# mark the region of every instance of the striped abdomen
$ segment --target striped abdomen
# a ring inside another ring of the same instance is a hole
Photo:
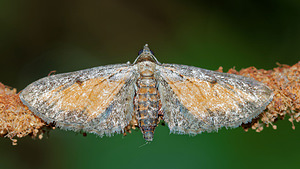
[[[138,89],[136,95],[135,102],[137,115],[139,126],[143,134],[146,141],[152,141],[155,127],[156,127],[158,122],[159,100],[159,95],[156,83],[156,81],[153,76],[141,76],[137,81],[137,85]]]

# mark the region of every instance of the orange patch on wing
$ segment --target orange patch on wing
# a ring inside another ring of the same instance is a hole
[[[213,85],[207,81],[201,81],[198,79],[190,77],[184,77],[184,80],[172,81],[170,78],[166,77],[166,80],[183,105],[193,114],[198,116],[202,113],[209,113],[208,109],[213,112],[226,112],[232,110],[237,110],[239,106],[238,104],[242,104],[245,101],[253,101],[250,95],[240,90],[228,85],[234,92],[228,89],[217,83]],[[238,93],[239,95],[235,94]]]
[[[59,105],[59,108],[64,111],[71,112],[76,111],[74,112],[79,112],[84,111],[83,113],[90,118],[87,119],[90,120],[96,117],[100,114],[104,112],[111,102],[115,96],[123,86],[125,82],[125,77],[120,80],[109,80],[108,77],[101,77],[99,78],[91,79],[84,81],[81,83],[75,83],[65,89],[61,90],[64,86],[60,86],[46,94],[52,96],[48,102],[48,105],[57,101],[55,104]],[[43,99],[46,100],[46,97]]]

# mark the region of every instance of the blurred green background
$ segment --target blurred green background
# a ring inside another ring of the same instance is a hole
[[[107,64],[133,62],[139,51],[147,42],[159,61],[163,63],[176,63],[196,66],[208,69],[216,70],[219,66],[223,66],[225,71],[235,66],[237,70],[251,66],[266,69],[271,69],[276,66],[276,62],[292,65],[300,60],[300,1],[294,0],[220,0],[208,1],[184,0],[146,1],[132,0],[124,1],[120,0],[92,1],[55,1],[23,0],[7,1],[2,0],[0,4],[0,51],[1,63],[0,72],[1,82],[20,90],[30,83],[47,75],[50,71],[55,70],[59,73],[73,71]],[[300,125],[296,123],[296,130],[292,130],[290,121],[286,120],[276,122],[278,129],[265,128],[260,134],[254,131],[244,132],[242,128],[230,129],[222,129],[217,133],[204,133],[194,137],[170,134],[167,126],[160,126],[156,128],[154,140],[151,144],[145,145],[141,132],[137,130],[125,137],[121,135],[101,138],[89,133],[86,138],[80,134],[69,131],[55,130],[50,132],[49,138],[33,140],[31,138],[19,139],[18,146],[11,146],[11,141],[0,137],[0,156],[1,168],[20,168],[24,169],[41,168],[47,169],[58,168],[173,168],[299,168],[300,150],[299,144],[300,138]]]

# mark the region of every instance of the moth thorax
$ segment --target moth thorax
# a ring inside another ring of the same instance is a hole
[[[145,61],[138,63],[138,72],[139,72],[141,76],[146,77],[150,77],[154,75],[155,68],[156,64],[152,62],[148,61]]]

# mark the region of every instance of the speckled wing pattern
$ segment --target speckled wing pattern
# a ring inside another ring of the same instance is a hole
[[[170,64],[157,65],[156,79],[159,79],[159,85],[158,89],[161,95],[162,109],[164,113],[164,120],[168,123],[171,133],[186,134],[197,134],[205,131],[209,132],[218,130],[221,127],[236,127],[243,123],[247,123],[248,122],[262,112],[272,99],[272,91],[262,83],[250,78],[237,75],[212,71],[195,67],[182,65]]]
[[[64,129],[77,131],[81,130],[102,136],[117,133],[124,133],[131,124],[140,128],[146,141],[152,141],[155,128],[161,118],[167,123],[172,133],[195,135],[205,131],[209,132],[216,131],[222,127],[236,127],[243,123],[249,122],[263,111],[272,99],[273,95],[272,90],[262,83],[250,78],[237,75],[212,71],[190,66],[171,64],[160,64],[146,44],[133,64],[121,64],[104,66],[68,73],[54,75],[43,78],[29,85],[21,92],[20,97],[23,103],[39,117],[49,123],[55,122],[56,126]]]
[[[55,122],[56,126],[60,127],[64,129],[77,131],[82,130],[102,136],[105,134],[110,135],[114,133],[123,133],[125,128],[132,118],[133,112],[134,84],[137,77],[132,65],[124,64],[119,64],[115,65],[109,65],[68,73],[53,75],[43,78],[31,84],[22,91],[20,97],[24,104],[28,106],[33,112],[47,122]]]

